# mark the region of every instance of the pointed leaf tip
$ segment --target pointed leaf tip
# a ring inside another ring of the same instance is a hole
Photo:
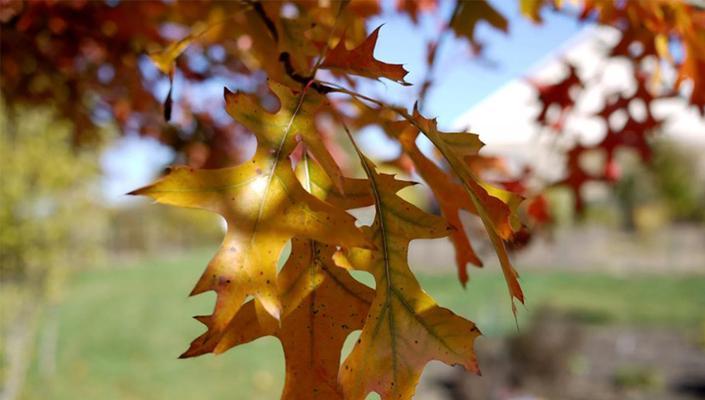
[[[132,196],[139,196],[146,195],[146,193],[152,186],[153,185],[149,185],[138,188],[126,193],[125,195]]]
[[[344,33],[337,45],[329,51],[321,65],[324,68],[341,71],[341,72],[375,79],[386,78],[408,87],[411,84],[403,80],[408,73],[402,64],[391,64],[380,61],[374,57],[374,51],[376,47],[380,26],[373,31],[362,43],[351,49],[347,49],[345,45],[346,37]]]

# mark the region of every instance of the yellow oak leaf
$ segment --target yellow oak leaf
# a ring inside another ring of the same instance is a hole
[[[260,147],[264,147],[269,151],[275,151],[287,157],[302,140],[305,144],[307,149],[329,175],[335,185],[341,189],[343,177],[341,170],[326,147],[315,125],[315,117],[327,103],[324,97],[314,91],[307,91],[304,97],[302,91],[297,91],[274,81],[269,81],[269,87],[273,94],[279,99],[280,105],[278,111],[273,113],[262,107],[253,95],[225,91],[226,107],[227,112],[237,121],[254,133]],[[287,132],[286,136],[281,134]]]
[[[450,23],[450,26],[458,36],[467,38],[474,47],[478,49],[480,45],[475,36],[476,25],[481,21],[485,21],[493,27],[506,33],[508,30],[508,20],[485,0],[475,0],[473,1],[459,1],[454,15]]]
[[[212,290],[217,293],[215,309],[207,321],[208,331],[194,341],[188,352],[197,352],[199,348],[208,348],[219,341],[224,329],[240,308],[247,297],[251,295],[266,313],[261,313],[264,319],[269,314],[276,319],[280,318],[282,305],[276,288],[276,267],[282,251],[291,238],[298,237],[346,247],[369,246],[369,242],[355,225],[355,219],[343,210],[319,199],[304,189],[292,169],[288,156],[296,142],[295,135],[302,135],[306,141],[313,140],[316,131],[311,131],[305,116],[299,121],[300,113],[310,106],[302,92],[295,104],[287,95],[293,93],[284,87],[273,85],[275,94],[279,95],[281,106],[277,113],[268,113],[247,96],[225,92],[228,109],[236,120],[251,129],[258,139],[258,148],[251,160],[235,167],[210,170],[196,170],[185,167],[176,167],[155,183],[131,193],[149,196],[159,203],[210,210],[223,216],[229,225],[223,243],[192,291],[192,295]],[[314,145],[311,152],[320,159],[325,157],[322,149]]]
[[[149,58],[158,69],[163,73],[171,77],[174,71],[174,65],[175,61],[189,46],[194,39],[194,35],[187,35],[187,36],[177,41],[171,43],[162,50],[149,54]]]
[[[522,14],[533,22],[538,24],[543,22],[541,15],[541,11],[542,7],[547,3],[543,0],[520,0],[520,10]]]
[[[208,347],[196,347],[185,354],[190,357],[210,352],[218,354],[238,345],[243,344],[264,336],[276,336],[282,343],[286,360],[286,380],[282,399],[342,399],[342,392],[337,382],[341,350],[347,336],[353,331],[362,327],[374,295],[374,291],[352,278],[349,273],[335,265],[331,258],[337,247],[310,240],[293,238],[291,254],[277,278],[278,290],[283,309],[281,322],[269,316],[262,317],[258,312],[256,302],[252,301],[245,304],[227,326],[224,333],[218,342],[210,342]],[[302,184],[318,197],[344,208],[353,208],[371,205],[373,200],[367,180],[345,178],[345,195],[338,193],[320,167],[305,157],[296,169]],[[198,317],[206,325],[211,324],[210,317]]]

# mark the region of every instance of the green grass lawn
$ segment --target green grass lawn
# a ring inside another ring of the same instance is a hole
[[[27,399],[277,399],[283,383],[283,355],[275,338],[262,339],[217,357],[209,355],[187,360],[176,360],[178,356],[203,329],[189,316],[210,313],[214,296],[206,294],[190,298],[186,297],[209,258],[209,252],[197,252],[172,261],[153,260],[81,273],[69,283],[59,313],[59,345],[56,376],[48,381],[39,377],[34,366],[30,375]],[[636,276],[625,279],[599,274],[573,274],[562,272],[525,272],[521,279],[527,298],[527,309],[519,308],[519,326],[526,324],[530,314],[544,304],[579,312],[591,318],[618,323],[663,324],[694,327],[705,319],[705,277]],[[516,332],[504,281],[499,271],[475,270],[467,289],[463,290],[453,276],[421,276],[422,284],[438,303],[474,320],[487,337]]]

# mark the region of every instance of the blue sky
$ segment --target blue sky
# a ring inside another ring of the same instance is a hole
[[[436,74],[436,83],[427,98],[424,111],[426,115],[438,117],[441,126],[447,126],[473,105],[513,78],[524,76],[530,68],[580,31],[583,26],[576,18],[545,10],[543,14],[544,21],[542,25],[536,25],[520,14],[518,0],[490,1],[509,21],[509,30],[507,34],[493,29],[483,22],[477,26],[476,37],[485,44],[482,57],[473,57],[469,46],[465,40],[445,40],[439,52]],[[415,85],[420,84],[426,74],[424,42],[415,38],[435,35],[434,21],[430,18],[422,18],[420,27],[414,26],[410,19],[403,17],[388,18],[384,16],[370,22],[371,29],[384,23],[381,30],[375,57],[386,62],[402,63],[410,72],[406,79]],[[416,89],[397,89],[393,83],[386,83],[385,89],[394,99],[412,100]],[[450,14],[452,2],[442,1],[441,13],[444,17]]]
[[[549,55],[581,30],[582,26],[575,18],[544,10],[544,24],[536,25],[520,15],[518,1],[512,0],[490,1],[509,21],[509,32],[505,34],[494,30],[482,22],[477,28],[475,37],[485,44],[483,56],[479,58],[472,56],[469,45],[464,40],[445,40],[439,52],[434,86],[428,94],[423,111],[426,116],[437,117],[441,128],[449,128],[455,119],[475,104],[512,79],[524,76],[534,65]],[[410,72],[406,79],[415,86],[403,88],[392,82],[374,82],[365,87],[376,97],[383,97],[410,108],[416,99],[417,87],[425,77],[425,39],[435,35],[437,22],[429,16],[421,17],[420,26],[415,26],[410,19],[385,13],[380,17],[370,21],[369,28],[373,29],[382,24],[375,57],[386,62],[403,64]],[[150,182],[168,157],[169,152],[154,141],[132,137],[126,137],[119,140],[103,157],[103,166],[107,176],[104,187],[108,200],[116,202],[124,200],[124,193]],[[371,132],[361,137],[361,146],[372,153],[385,149],[387,153],[394,152],[394,146],[386,145],[382,135]],[[440,12],[444,19],[450,14],[452,2],[442,1]],[[498,118],[511,117],[502,115],[502,110],[497,110]],[[385,8],[390,9],[390,2],[385,2]]]

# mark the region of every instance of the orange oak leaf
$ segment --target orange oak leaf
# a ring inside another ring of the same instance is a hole
[[[468,154],[468,146],[456,146],[457,136],[448,136],[444,133],[439,131],[435,119],[428,119],[422,116],[415,107],[412,117],[407,120],[433,143],[443,156],[454,173],[460,180],[474,207],[483,223],[500,262],[512,302],[512,310],[516,315],[516,307],[514,299],[524,302],[524,295],[518,280],[518,274],[511,264],[504,242],[512,237],[514,230],[519,228],[516,212],[522,198],[516,194],[482,183],[471,170],[465,158]],[[477,139],[468,134],[464,141],[472,143]],[[433,186],[433,181],[428,183]]]
[[[418,23],[420,14],[433,11],[437,9],[438,5],[436,0],[396,0],[396,9],[409,15],[413,22]]]
[[[516,274],[509,263],[505,248],[495,243],[510,240],[520,224],[517,210],[522,198],[510,192],[483,183],[474,177],[473,170],[478,160],[478,153],[483,145],[478,135],[468,132],[442,132],[437,129],[436,121],[425,118],[415,110],[413,115],[408,115],[402,110],[396,110],[396,114],[408,116],[406,120],[394,121],[394,114],[388,110],[371,108],[355,100],[353,103],[360,114],[358,118],[362,126],[369,124],[380,124],[389,136],[399,141],[405,154],[417,173],[422,177],[434,194],[444,216],[454,229],[450,236],[456,251],[456,262],[461,283],[465,285],[468,279],[467,264],[483,265],[472,248],[459,216],[459,211],[463,209],[487,219],[485,225],[492,225],[496,230],[493,245],[497,246],[498,255],[502,265],[512,297],[523,300],[523,294],[516,278]],[[444,171],[422,153],[415,144],[419,131],[434,137],[447,149],[451,149],[462,167],[472,178],[466,186],[457,182],[452,175]],[[480,200],[484,205],[484,214],[480,214],[475,205]],[[399,163],[404,163],[404,159],[399,159]],[[468,190],[467,186],[472,187],[472,191]],[[471,194],[476,196],[474,201]]]
[[[408,71],[405,70],[401,64],[390,64],[382,62],[374,58],[374,51],[378,37],[379,31],[381,27],[378,27],[358,46],[350,50],[346,49],[345,42],[345,34],[341,39],[336,46],[328,51],[322,64],[321,68],[331,69],[341,71],[345,73],[362,76],[374,79],[385,78],[395,81],[403,85],[410,85],[404,79]]]
[[[378,174],[370,161],[361,156],[375,199],[376,217],[371,227],[364,227],[370,236],[374,238],[377,251],[366,251],[352,248],[344,256],[350,267],[371,273],[376,280],[376,293],[359,339],[340,369],[340,380],[346,400],[364,399],[370,391],[379,393],[383,399],[409,399],[413,396],[417,382],[426,363],[432,360],[439,360],[452,365],[461,365],[470,371],[478,371],[473,346],[474,340],[480,333],[474,324],[437,305],[422,289],[407,264],[409,242],[415,239],[444,237],[452,229],[443,219],[425,212],[403,200],[381,182],[383,175]]]
[[[456,264],[460,282],[464,287],[468,280],[467,265],[469,263],[482,267],[482,262],[475,252],[460,219],[460,210],[465,210],[477,214],[470,198],[462,186],[456,182],[444,171],[430,159],[420,151],[416,143],[419,131],[417,128],[405,121],[380,121],[388,135],[399,141],[406,156],[398,159],[398,163],[403,165],[409,163],[412,170],[419,174],[432,191],[444,217],[453,229],[449,236],[455,248]],[[469,133],[444,133],[444,138],[459,151],[468,156],[476,154],[482,145],[477,135]]]
[[[226,351],[230,348],[269,335],[275,336],[282,342],[286,363],[286,377],[282,398],[287,400],[328,399],[344,399],[337,380],[342,347],[348,335],[362,327],[374,295],[374,291],[352,278],[348,272],[334,265],[331,260],[335,247],[294,239],[292,246],[292,256],[297,262],[287,264],[280,274],[280,282],[285,282],[281,292],[296,291],[294,287],[304,281],[313,289],[298,304],[290,306],[280,324],[272,317],[263,321],[257,318],[254,302],[248,302],[230,323],[221,341],[212,351],[217,354]]]
[[[413,163],[416,171],[428,185],[434,194],[444,216],[453,229],[450,235],[456,254],[456,263],[460,282],[464,287],[468,280],[467,264],[470,263],[482,267],[482,262],[475,252],[471,244],[460,218],[460,210],[466,210],[470,212],[477,213],[473,204],[466,191],[430,159],[425,156],[416,145],[416,138],[418,134],[418,130],[402,121],[395,124],[401,131],[397,131],[405,153],[409,156]],[[475,137],[477,135],[466,134],[462,136]],[[460,134],[445,134],[449,135],[462,135]]]
[[[684,82],[691,80],[693,87],[690,97],[690,103],[696,105],[701,115],[705,115],[705,57],[702,53],[705,49],[705,33],[701,30],[697,33],[700,37],[700,42],[693,41],[686,44],[685,49],[686,56],[682,64],[679,68],[679,73],[676,85],[680,85]],[[705,21],[702,29],[705,28]]]

